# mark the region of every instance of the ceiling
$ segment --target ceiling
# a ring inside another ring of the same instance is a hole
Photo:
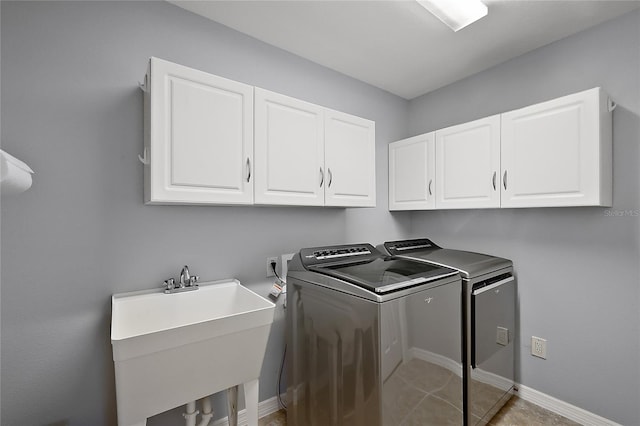
[[[488,16],[455,33],[413,0],[397,0],[315,1],[311,0],[285,1],[262,0],[258,1],[200,1],[169,1],[174,4],[268,43],[327,67],[407,99],[411,99],[491,67],[512,58],[623,14],[640,6],[640,1],[551,0],[483,0],[489,10]]]

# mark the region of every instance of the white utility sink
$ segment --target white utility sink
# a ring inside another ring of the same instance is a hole
[[[198,290],[181,293],[165,294],[162,289],[147,290],[113,295],[111,338],[115,366],[118,418],[119,426],[145,425],[147,418],[186,403],[244,383],[248,424],[257,423],[258,381],[275,308],[274,304],[243,286],[236,279],[199,284]]]

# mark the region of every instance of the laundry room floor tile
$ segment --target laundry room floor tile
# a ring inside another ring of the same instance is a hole
[[[579,424],[543,408],[514,396],[493,418],[489,423],[489,426],[579,426]],[[286,426],[286,413],[283,409],[263,417],[259,421],[259,426]],[[420,424],[414,422],[420,420],[425,413],[421,410],[416,409],[415,416],[410,416],[408,424]],[[425,408],[431,403],[439,404],[436,397],[435,400],[424,401],[424,406],[418,408]],[[450,406],[446,408],[454,408]],[[457,413],[453,416],[457,417]]]
[[[258,422],[258,426],[286,426],[286,411],[282,410],[279,410],[264,417],[260,418]]]
[[[514,396],[505,405],[489,422],[489,426],[580,426],[580,424],[572,421],[560,415],[547,410],[534,404]]]

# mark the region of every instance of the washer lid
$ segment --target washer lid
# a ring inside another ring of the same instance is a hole
[[[457,274],[455,270],[422,262],[417,262],[405,259],[381,256],[371,260],[357,263],[347,263],[343,264],[337,263],[308,266],[309,270],[340,279],[364,288],[378,294],[388,293],[420,285]]]
[[[512,261],[502,258],[474,252],[446,249],[441,248],[426,239],[410,240],[388,242],[384,243],[384,247],[387,252],[398,257],[429,262],[438,265],[458,270],[464,278],[474,278],[498,270],[511,267],[513,266]],[[420,245],[424,245],[425,241],[430,243],[431,247],[419,248]],[[408,249],[413,244],[415,249]],[[401,252],[396,248],[402,248]]]
[[[300,258],[303,266],[306,270],[332,277],[357,286],[377,294],[382,294],[417,286],[443,278],[459,274],[457,271],[444,267],[385,255],[366,242],[358,244],[317,247],[301,249]]]

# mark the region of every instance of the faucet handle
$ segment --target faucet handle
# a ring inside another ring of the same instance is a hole
[[[191,276],[189,280],[189,285],[191,286],[195,285],[198,281],[199,280],[199,276]]]
[[[168,290],[170,290],[174,289],[175,285],[175,281],[174,278],[170,278],[164,281],[164,285],[166,286]]]

